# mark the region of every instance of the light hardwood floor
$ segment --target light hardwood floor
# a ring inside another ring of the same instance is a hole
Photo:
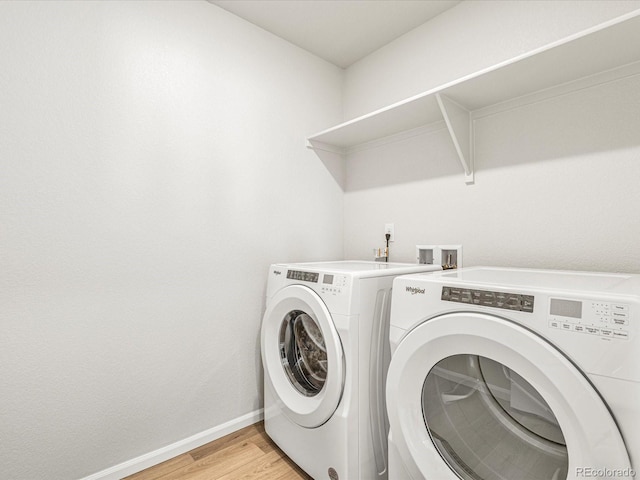
[[[127,477],[125,480],[283,480],[312,480],[279,449],[265,433],[263,423],[259,422],[148,469]]]

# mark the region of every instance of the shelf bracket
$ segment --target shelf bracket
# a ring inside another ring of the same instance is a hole
[[[346,186],[346,173],[345,150],[339,147],[314,140],[307,139],[306,144],[306,148],[313,150],[318,157],[323,163],[327,169],[334,178],[342,190],[344,190]]]
[[[316,151],[316,152],[321,151],[332,153],[340,155],[345,155],[345,149],[338,147],[325,143],[314,140],[306,139],[306,148]]]
[[[473,140],[473,126],[470,112],[444,95],[437,93],[435,95],[440,109],[465,174],[465,184],[474,184]]]

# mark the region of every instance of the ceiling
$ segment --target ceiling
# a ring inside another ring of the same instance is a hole
[[[459,3],[462,0],[207,0],[210,2],[342,68],[347,67],[388,43]]]

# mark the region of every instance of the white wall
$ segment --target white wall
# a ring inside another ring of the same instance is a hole
[[[640,129],[640,75],[631,78],[476,120],[476,182],[468,187],[446,129],[422,135],[400,144],[354,154],[348,165],[348,191],[345,195],[345,232],[347,257],[366,258],[371,248],[382,244],[384,223],[394,222],[396,240],[392,245],[392,261],[415,261],[415,244],[463,244],[464,265],[490,265],[630,272],[640,273],[640,227],[638,182],[640,178],[640,140],[636,134]]]
[[[343,258],[343,192],[321,162],[304,145],[305,135],[340,121],[342,71],[206,2],[0,2],[0,319],[3,331],[0,340],[0,476],[16,480],[80,478],[183,439],[261,408],[259,333],[268,263]]]
[[[392,245],[392,261],[415,261],[415,244],[463,244],[464,265],[495,265],[631,272],[640,272],[640,233],[638,180],[640,176],[640,115],[640,76],[635,76],[527,105],[525,103],[475,119],[476,184],[465,186],[462,170],[444,126],[405,141],[350,154],[347,162],[345,204],[345,255],[350,258],[368,258],[372,248],[383,245],[384,224],[394,222],[396,240]],[[483,59],[502,60],[527,48],[536,48],[558,39],[557,35],[577,33],[573,30],[595,25],[640,4],[636,2],[465,2],[375,53],[348,70],[345,106],[353,114],[380,107],[382,101],[395,101],[418,92],[417,76],[424,79],[422,90],[456,78],[464,69],[486,67]],[[464,37],[469,28],[477,33],[476,40]],[[485,53],[480,61],[477,57],[479,48]]]

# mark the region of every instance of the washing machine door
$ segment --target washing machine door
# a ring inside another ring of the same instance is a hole
[[[291,420],[304,427],[317,427],[326,422],[336,410],[343,392],[345,372],[343,351],[339,336],[330,314],[321,298],[310,288],[299,285],[290,285],[277,292],[268,304],[263,320],[261,338],[261,345],[265,376],[265,382],[269,382],[278,400],[278,405]]]
[[[393,355],[387,379],[387,399],[390,427],[396,447],[406,470],[414,479],[515,480],[563,480],[593,476],[597,473],[632,468],[619,430],[607,406],[589,381],[570,360],[548,342],[533,332],[506,319],[480,313],[454,313],[429,319],[411,331],[401,342]]]

